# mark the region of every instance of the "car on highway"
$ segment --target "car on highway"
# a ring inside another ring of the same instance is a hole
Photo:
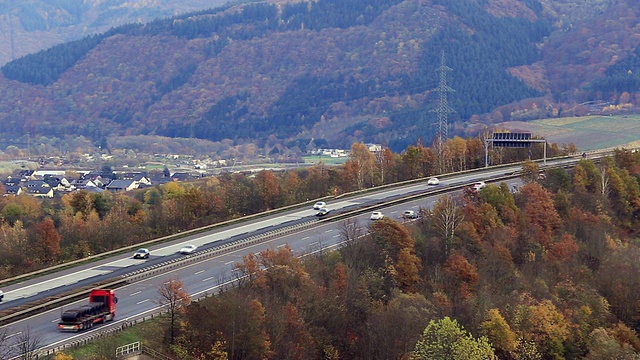
[[[323,217],[329,214],[331,210],[325,207],[325,208],[320,208],[316,214],[317,217]]]
[[[405,219],[414,219],[418,218],[418,214],[413,210],[406,210],[402,213],[402,217]]]
[[[314,210],[318,210],[322,209],[326,207],[326,203],[321,201],[314,203],[313,208]]]
[[[476,182],[471,185],[471,189],[475,192],[478,192],[487,185],[486,184],[484,181],[479,181],[477,182]]]
[[[432,177],[428,179],[427,184],[428,185],[438,185],[439,183],[439,179],[436,177]]]
[[[148,249],[144,248],[140,248],[134,253],[133,258],[136,259],[148,259],[150,255],[150,251]]]
[[[192,244],[188,244],[186,245],[180,249],[179,253],[181,254],[185,254],[186,255],[191,254],[196,251],[197,248],[198,247]]]
[[[4,296],[4,294],[2,290],[0,290],[0,302],[3,300]]]
[[[378,211],[373,211],[370,217],[370,220],[380,220],[384,218],[384,214],[382,212]]]

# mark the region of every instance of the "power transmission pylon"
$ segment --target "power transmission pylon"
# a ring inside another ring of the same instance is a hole
[[[441,51],[441,61],[440,65],[436,70],[439,74],[439,86],[432,91],[438,92],[438,103],[436,109],[431,111],[437,112],[438,126],[438,130],[436,140],[436,147],[438,159],[438,169],[439,173],[444,173],[444,149],[446,141],[448,137],[448,114],[456,111],[448,105],[447,93],[456,91],[447,85],[447,79],[446,75],[447,71],[451,71],[453,70],[445,65],[445,58],[444,51]]]

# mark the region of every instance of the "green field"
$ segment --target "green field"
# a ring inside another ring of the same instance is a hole
[[[320,162],[322,162],[327,165],[340,165],[345,163],[348,158],[346,157],[341,157],[337,158],[328,156],[322,156],[314,155],[312,156],[304,156],[302,157],[306,165],[307,164],[316,164]]]
[[[530,132],[535,135],[543,137],[551,143],[556,143],[560,146],[572,143],[581,151],[621,147],[634,147],[640,145],[640,115],[617,115],[613,116],[592,116],[548,119],[525,122],[514,121],[497,124],[499,128],[514,131]]]

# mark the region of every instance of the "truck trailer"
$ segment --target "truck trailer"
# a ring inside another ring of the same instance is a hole
[[[116,311],[117,298],[114,290],[106,289],[93,289],[90,293],[88,303],[82,304],[66,310],[62,313],[60,321],[58,323],[58,330],[63,331],[71,331],[75,332],[91,328],[95,324],[100,324],[114,319]]]

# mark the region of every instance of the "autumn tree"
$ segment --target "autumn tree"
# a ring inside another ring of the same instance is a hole
[[[238,333],[237,337],[238,347],[233,347],[230,353],[230,359],[271,359],[274,355],[272,348],[271,341],[269,337],[265,326],[266,322],[266,317],[265,310],[261,302],[257,300],[253,300],[248,305],[247,310],[242,320],[242,327],[238,327]]]
[[[375,153],[378,170],[379,180],[377,183],[381,185],[391,183],[397,181],[396,164],[396,157],[389,148],[385,147],[382,151]]]
[[[437,321],[431,320],[423,332],[421,337],[409,359],[440,360],[484,360],[497,359],[489,342],[485,337],[475,338],[460,326],[456,320],[452,320],[448,317]]]
[[[300,199],[299,195],[301,191],[301,181],[298,175],[297,171],[287,171],[284,176],[282,182],[282,195],[284,199],[284,205],[290,205],[298,202]]]
[[[61,238],[60,234],[57,231],[53,220],[48,216],[44,221],[37,226],[36,233],[36,237],[34,246],[35,254],[44,264],[56,264],[61,254],[60,242]]]
[[[304,201],[312,199],[318,199],[330,195],[331,183],[329,173],[330,169],[322,162],[301,172],[302,183],[300,187],[301,192],[300,199]]]
[[[375,156],[364,143],[354,143],[351,148],[351,151],[348,159],[343,166],[343,170],[346,178],[350,180],[355,185],[355,189],[358,190],[369,187],[373,184],[373,177],[375,166]]]
[[[499,186],[490,185],[484,188],[482,192],[479,195],[482,200],[496,209],[502,222],[506,224],[513,224],[517,222],[520,214],[520,209],[516,206],[515,199],[507,184],[503,182],[498,185]]]
[[[272,171],[267,170],[263,170],[258,173],[254,179],[256,186],[257,191],[265,207],[264,209],[268,210],[277,208],[280,204],[280,189],[277,178]]]
[[[35,263],[34,258],[29,256],[29,252],[24,250],[29,248],[26,229],[23,228],[22,222],[18,220],[12,227],[9,223],[0,223],[0,266],[2,270],[3,277],[9,277],[21,274],[33,270]]]
[[[391,262],[386,265],[392,268],[391,271],[398,286],[404,291],[412,293],[417,291],[418,284],[420,280],[419,273],[422,268],[421,260],[415,254],[415,241],[404,226],[394,221],[384,219],[371,224],[371,234],[374,240],[381,248],[383,256],[388,258]]]
[[[405,180],[414,179],[434,175],[436,172],[436,157],[432,150],[420,144],[407,146],[407,148],[401,156],[399,167],[400,180]]]
[[[472,297],[475,292],[475,286],[478,284],[479,278],[477,267],[471,263],[469,261],[466,257],[460,254],[454,253],[447,260],[444,265],[444,268],[446,272],[445,285],[444,283],[445,288],[454,302],[455,306]]]
[[[20,195],[18,196],[13,196],[5,199],[2,203],[3,207],[0,211],[0,215],[4,218],[3,219],[13,225],[17,221],[21,221],[25,228],[29,227],[37,222],[41,221],[42,209],[40,202],[34,197],[26,195]]]
[[[570,335],[570,326],[562,312],[549,300],[543,300],[539,302],[534,301],[529,304],[522,303],[516,307],[514,317],[514,330],[523,341],[533,341],[541,352],[542,354],[551,358],[562,358],[565,351],[564,343]]]
[[[274,335],[270,337],[275,358],[279,359],[298,360],[302,360],[311,358],[315,355],[314,340],[304,319],[298,308],[290,302],[287,302],[283,308],[281,316],[271,316],[271,320],[267,322],[275,322],[277,325],[269,327]]]
[[[176,278],[171,278],[158,287],[159,298],[158,299],[158,304],[166,308],[169,316],[169,343],[173,344],[176,336],[177,328],[177,321],[180,314],[184,313],[191,300],[189,293],[184,289],[182,281]]]
[[[467,141],[455,135],[453,139],[447,139],[445,144],[446,152],[446,166],[447,172],[451,172],[467,170]]]
[[[313,284],[307,272],[302,265],[301,260],[293,254],[291,249],[288,245],[274,249],[266,249],[260,253],[259,260],[262,270],[257,271],[253,286],[263,291],[268,290],[272,295],[276,296],[284,302],[291,301],[302,293],[312,288]]]
[[[551,194],[537,183],[531,183],[522,187],[520,199],[524,202],[524,208],[523,213],[527,224],[530,237],[546,248],[550,245],[554,233],[560,226],[561,220],[556,210]]]
[[[539,175],[539,166],[535,161],[527,160],[522,164],[522,168],[520,177],[525,184],[538,181]]]
[[[495,348],[499,358],[505,358],[516,350],[518,346],[518,341],[517,336],[511,329],[511,328],[498,309],[489,309],[487,320],[481,324],[482,333],[486,336],[489,341]]]
[[[615,337],[611,335],[603,328],[597,328],[590,333],[588,343],[589,351],[587,355],[584,359],[589,360],[612,359],[621,359],[636,360],[640,359],[640,354],[638,354],[630,344],[620,342]]]
[[[433,303],[417,292],[412,294],[395,291],[386,306],[376,310],[370,316],[368,330],[370,344],[376,344],[370,347],[368,358],[383,359],[394,359],[404,358],[410,354],[424,329],[424,324],[436,316],[436,311]]]

